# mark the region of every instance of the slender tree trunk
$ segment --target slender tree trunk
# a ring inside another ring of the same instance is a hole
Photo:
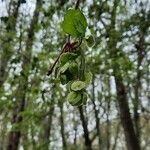
[[[114,74],[116,84],[117,94],[117,100],[119,104],[120,114],[121,122],[123,126],[126,139],[127,143],[128,150],[140,150],[140,148],[137,137],[135,133],[134,127],[132,121],[129,109],[129,106],[126,93],[125,86],[124,88],[123,81],[121,75],[119,75],[115,73]],[[114,73],[116,71],[115,69]]]
[[[66,150],[67,148],[67,144],[65,134],[64,121],[64,114],[63,107],[63,103],[60,102],[59,104],[60,110],[60,118],[61,132],[62,139],[63,149]]]
[[[92,100],[94,112],[95,115],[96,127],[98,139],[99,149],[101,146],[101,140],[100,127],[100,120],[98,114],[99,116],[99,109],[96,108],[95,99],[95,90],[94,77],[92,80]]]
[[[106,121],[106,128],[107,138],[106,136],[107,142],[107,150],[111,149],[110,148],[111,142],[110,144],[111,134],[111,123],[109,117],[110,113],[111,101],[110,86],[110,82],[109,77],[106,77],[105,80],[106,84],[106,88],[108,92],[108,96],[107,94],[105,98],[107,99],[105,100],[107,104],[105,105],[107,105],[106,108],[107,109],[106,112],[106,118],[107,116]]]
[[[138,139],[138,140],[140,144],[140,126],[139,128],[140,124],[140,118],[138,110],[139,108],[140,101],[139,96],[139,92],[141,85],[140,78],[141,80],[141,73],[142,73],[140,69],[139,69],[141,65],[144,55],[142,54],[143,52],[143,47],[142,49],[143,45],[141,48],[141,44],[144,44],[143,41],[144,40],[142,36],[142,40],[140,37],[140,42],[138,46],[137,45],[138,57],[138,62],[137,71],[137,75],[134,89],[135,93],[135,98],[133,99],[133,103],[134,109],[133,107],[134,115],[134,119],[135,129],[136,135]]]
[[[78,107],[78,108],[80,115],[80,120],[81,120],[84,133],[85,145],[86,149],[88,150],[92,150],[92,143],[90,139],[89,134],[87,122],[85,118],[82,106]]]
[[[39,13],[39,9],[41,6],[42,5],[41,0],[38,0],[36,6],[34,13],[33,19],[32,19],[28,33],[28,35],[26,43],[26,52],[23,56],[22,72],[20,77],[18,89],[16,92],[16,102],[14,110],[13,109],[12,125],[22,122],[23,118],[19,113],[24,111],[25,107],[26,99],[26,93],[28,86],[28,77],[31,63],[32,53],[32,47],[34,39],[35,31],[35,26],[37,25]],[[21,131],[19,130],[17,131],[10,131],[9,136],[7,150],[17,150],[19,145],[19,141],[21,136]]]
[[[50,141],[51,132],[53,117],[55,106],[54,108],[55,96],[55,91],[54,93],[55,89],[54,91],[53,89],[57,88],[55,86],[55,84],[52,88],[52,93],[51,97],[51,101],[48,103],[49,107],[48,113],[46,113],[46,117],[44,116],[45,117],[44,120],[44,126],[43,124],[44,130],[44,134],[42,131],[42,137],[43,137],[42,139],[43,149],[47,150],[49,149]],[[45,91],[43,91],[42,95],[42,99],[45,103],[45,94],[44,96]]]
[[[75,134],[74,132],[74,145],[76,148],[77,142],[77,126],[75,124],[74,130]]]
[[[44,138],[43,136],[44,141],[42,142],[44,142],[44,146],[45,150],[48,150],[49,149],[50,139],[49,141],[51,134],[52,123],[54,111],[54,107],[52,104],[49,109],[49,113],[47,117],[46,119],[45,117],[45,120],[44,125],[45,123],[44,130]]]
[[[148,28],[148,26],[144,26],[144,29],[143,26],[142,26],[139,33],[139,40],[137,44],[136,43],[135,47],[137,50],[137,75],[135,84],[134,88],[135,94],[135,100],[134,98],[133,103],[134,109],[133,107],[134,113],[134,118],[135,128],[136,134],[138,138],[139,144],[140,142],[140,116],[138,111],[139,109],[139,105],[140,107],[141,102],[139,98],[140,94],[139,92],[141,87],[141,80],[140,82],[142,75],[142,70],[140,70],[140,68],[142,64],[143,58],[144,58],[146,54],[145,49],[145,39],[144,34],[145,36]],[[144,16],[144,14],[142,11],[141,14],[142,12]]]
[[[107,112],[106,117],[107,115],[106,123],[106,127],[107,139],[106,137],[107,141],[107,150],[111,149],[110,148],[110,124],[111,126],[109,117],[110,113],[109,115],[110,109],[110,98],[108,98],[107,105]]]

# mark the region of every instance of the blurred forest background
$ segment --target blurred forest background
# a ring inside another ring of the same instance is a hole
[[[93,74],[92,82],[88,89],[88,93],[89,97],[86,105],[78,107],[71,106],[66,100],[67,91],[65,86],[55,82],[54,77],[46,75],[49,67],[54,61],[66,40],[66,36],[62,31],[60,27],[60,22],[62,21],[65,11],[69,8],[74,8],[76,0],[0,0],[0,150],[62,150],[127,150],[150,150],[150,85],[150,13],[150,0],[80,0],[79,8],[82,10],[87,19],[88,23],[87,36],[90,32],[95,38],[95,44],[93,48],[89,48],[83,44],[82,46],[86,52],[86,61],[88,68]]]

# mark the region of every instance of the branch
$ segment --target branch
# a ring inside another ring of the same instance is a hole
[[[58,61],[63,52],[66,50],[67,46],[67,44],[65,44],[65,45],[61,51],[61,52],[57,58],[52,66],[49,70],[47,74],[48,76],[52,73],[54,68]]]

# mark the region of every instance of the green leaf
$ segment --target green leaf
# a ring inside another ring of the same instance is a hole
[[[70,69],[68,69],[63,73],[59,73],[58,75],[60,78],[60,80],[62,84],[66,84],[70,81],[75,80],[75,77],[77,77],[68,70]]]
[[[86,86],[86,84],[82,81],[74,81],[71,86],[71,89],[74,91],[79,91],[85,88]]]
[[[77,10],[75,9],[69,9],[68,11],[67,9],[66,15],[65,13],[64,19],[61,25],[62,25],[62,28],[65,33],[69,34],[74,37],[84,37],[87,26],[87,22],[85,17],[82,12],[78,9]]]
[[[71,106],[79,106],[83,105],[82,99],[73,105]]]
[[[93,47],[95,43],[94,37],[92,35],[87,38],[86,39],[86,43],[88,47]]]
[[[71,64],[67,63],[61,67],[59,71],[60,73],[64,73],[69,67],[69,65]]]
[[[66,52],[67,53],[63,53],[60,58],[60,61],[62,65],[63,65],[69,61],[71,60],[75,60],[78,56],[78,55],[74,53]]]
[[[83,94],[82,103],[85,105],[87,103],[88,95],[85,91]]]
[[[73,106],[80,106],[84,104],[84,106],[87,102],[87,99],[88,97],[87,93],[82,91],[83,92],[76,92],[72,91],[74,92],[70,92],[68,95],[67,99],[69,103]]]
[[[77,76],[78,74],[78,64],[75,62],[71,62],[70,66],[69,67],[69,71],[74,75],[72,76]]]
[[[65,74],[61,74],[60,77],[61,84],[63,84],[63,85],[67,83],[67,78]]]
[[[87,87],[92,81],[92,76],[93,76],[91,72],[87,72],[86,74],[85,72],[85,83]]]
[[[70,104],[74,106],[80,102],[81,100],[81,94],[77,92],[70,92],[67,97],[67,99]]]
[[[73,81],[70,81],[68,82],[66,87],[69,92],[71,88],[71,85]]]

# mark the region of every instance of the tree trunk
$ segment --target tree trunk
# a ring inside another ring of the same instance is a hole
[[[110,87],[110,82],[108,77],[106,77],[106,87],[108,92],[108,96],[106,96],[106,100],[105,100],[107,103],[106,109],[107,107],[106,114],[106,118],[107,116],[106,123],[106,128],[107,138],[106,136],[107,142],[107,150],[111,149],[110,148],[111,142],[110,144],[111,134],[111,123],[109,118],[110,112],[111,102]]]
[[[100,127],[100,120],[98,114],[99,116],[99,109],[96,108],[95,99],[95,90],[94,77],[92,80],[92,100],[94,112],[95,115],[96,127],[98,139],[99,149],[101,146],[101,140]]]
[[[117,100],[119,105],[120,113],[121,122],[123,126],[126,139],[128,150],[140,150],[140,147],[138,142],[138,138],[137,138],[135,133],[134,128],[130,114],[129,107],[129,106],[126,93],[125,88],[123,84],[123,81],[121,75],[116,75],[115,70],[114,73],[115,80],[116,84],[117,94]]]
[[[22,72],[20,77],[18,89],[16,92],[16,102],[14,110],[13,109],[12,125],[22,122],[23,118],[19,113],[24,111],[25,107],[26,99],[26,93],[28,86],[28,78],[30,67],[31,64],[30,64],[32,56],[32,47],[34,39],[35,31],[35,26],[37,25],[39,13],[39,9],[41,6],[42,5],[41,0],[38,0],[36,6],[34,13],[33,19],[32,19],[28,33],[28,35],[26,43],[26,51],[24,55],[23,56]],[[19,130],[17,131],[10,131],[9,136],[7,150],[17,150],[19,145],[19,141],[21,136],[21,131]]]
[[[78,107],[78,108],[80,115],[80,120],[81,120],[84,133],[85,145],[86,149],[88,150],[92,150],[92,143],[90,139],[89,134],[87,123],[87,122],[84,115],[82,106]]]
[[[145,38],[144,36],[146,35],[148,27],[149,27],[146,22],[145,20],[146,19],[142,20],[146,24],[145,26],[141,25],[140,27],[139,36],[139,40],[135,46],[135,47],[137,51],[137,70],[136,68],[137,75],[135,84],[134,89],[135,93],[135,97],[133,101],[133,103],[134,109],[133,107],[134,113],[134,119],[136,135],[138,138],[140,144],[140,116],[138,111],[139,109],[140,103],[141,105],[141,100],[139,99],[140,95],[139,90],[140,92],[141,84],[141,80],[140,82],[142,75],[142,70],[140,70],[141,65],[142,67],[142,62],[146,54],[145,49]],[[142,15],[143,13],[144,18],[146,18],[145,14],[142,8],[141,13]]]
[[[65,136],[64,123],[64,117],[63,104],[62,102],[59,103],[60,111],[60,118],[61,132],[62,139],[63,149],[66,150],[67,148],[67,144]]]
[[[110,135],[111,137],[110,130],[111,126],[109,117],[110,113],[109,115],[110,111],[110,98],[108,98],[107,105],[107,109],[106,118],[107,116],[106,121],[106,133],[107,147],[106,145],[107,149],[108,150],[110,149],[110,144],[111,146],[110,141]]]
[[[51,134],[52,123],[54,111],[54,107],[52,104],[49,109],[49,112],[47,118],[45,118],[45,120],[44,125],[45,123],[44,130],[44,138],[43,136],[44,142],[43,140],[45,150],[48,150],[49,149],[50,139],[49,141]]]

